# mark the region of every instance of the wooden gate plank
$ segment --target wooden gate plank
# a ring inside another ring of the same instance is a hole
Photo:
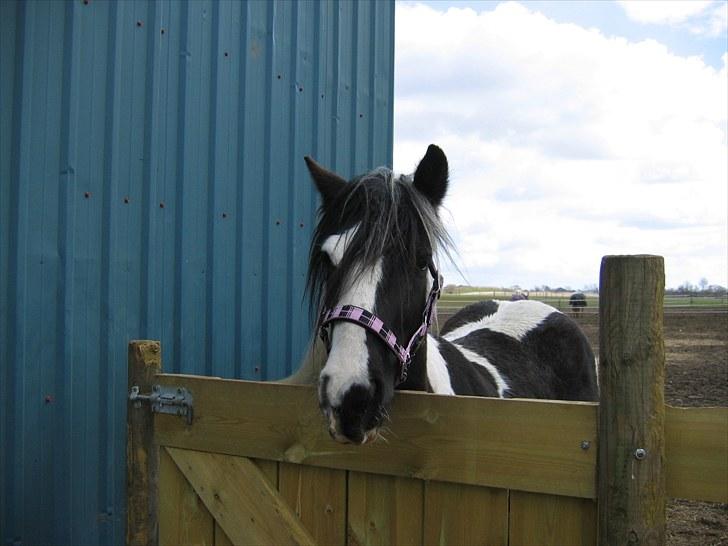
[[[270,461],[262,459],[254,459],[252,460],[269,482],[273,488],[277,489],[278,481],[278,463],[274,461]],[[220,526],[219,523],[215,522],[215,546],[233,546],[233,543]]]
[[[510,491],[510,509],[509,526],[510,546],[531,546],[535,544],[542,546],[587,546],[596,544],[596,502],[589,499]]]
[[[340,545],[345,543],[346,537],[346,472],[297,464],[281,463],[279,467],[279,492],[300,519],[304,527],[308,529],[317,544],[326,545]]]
[[[278,489],[278,463],[274,461],[262,459],[251,459],[260,470],[269,482],[273,488]]]
[[[160,450],[158,515],[159,519],[159,542],[160,546],[201,545],[214,545],[214,522],[213,518],[191,485],[165,450]]]
[[[236,544],[314,544],[313,539],[255,464],[247,458],[173,448],[165,448],[171,457],[194,488],[224,532]]]
[[[665,429],[666,486],[668,495],[674,497],[728,503],[728,408],[677,408],[666,406]]]
[[[161,445],[309,465],[407,477],[595,498],[596,449],[580,449],[583,440],[596,445],[596,403],[566,402],[443,396],[424,393],[397,392],[392,410],[392,436],[389,443],[380,442],[359,446],[338,444],[332,440],[322,422],[315,387],[163,374],[158,376],[160,384],[186,388],[194,394],[195,418],[191,427],[176,416],[156,414],[154,435]]]
[[[348,487],[348,524],[347,537],[349,546],[379,545],[386,546],[394,544],[420,546],[422,541],[424,483],[420,480],[379,475],[368,473],[350,472]]]
[[[508,490],[440,482],[428,482],[425,487],[424,528],[424,537],[423,544],[433,544],[458,546],[463,545],[504,546],[508,544]]]
[[[219,523],[215,522],[215,527],[214,542],[215,546],[234,546],[234,543],[230,539],[224,532],[220,526]]]

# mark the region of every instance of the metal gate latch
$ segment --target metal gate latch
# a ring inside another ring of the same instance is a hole
[[[131,388],[129,396],[129,400],[134,402],[134,407],[139,408],[142,401],[150,402],[151,412],[169,414],[186,417],[186,422],[191,425],[193,420],[193,400],[192,395],[186,388],[180,387],[169,387],[161,385],[154,385],[152,394],[140,394],[140,389],[136,385]]]

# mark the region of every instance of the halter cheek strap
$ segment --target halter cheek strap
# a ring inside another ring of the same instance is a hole
[[[394,354],[400,363],[400,372],[398,384],[406,380],[408,367],[415,353],[429,330],[440,294],[442,283],[442,277],[431,262],[428,267],[433,278],[433,284],[428,296],[423,314],[423,321],[415,332],[410,338],[406,346],[400,344],[394,332],[385,326],[384,322],[378,317],[366,309],[353,305],[346,305],[325,309],[321,315],[319,322],[319,335],[326,345],[328,351],[330,346],[329,329],[332,322],[343,321],[354,323],[377,335]]]

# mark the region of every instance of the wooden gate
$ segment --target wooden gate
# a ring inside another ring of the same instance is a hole
[[[164,544],[390,544],[581,545],[618,543],[621,530],[597,524],[606,509],[626,510],[631,532],[654,538],[659,530],[639,526],[639,511],[647,507],[664,514],[665,496],[728,502],[728,408],[679,409],[660,406],[665,418],[657,439],[642,439],[635,428],[629,431],[645,453],[633,449],[607,458],[602,454],[618,445],[619,436],[604,427],[605,415],[598,415],[599,404],[590,403],[448,397],[421,393],[397,393],[393,404],[391,429],[385,433],[386,440],[363,446],[339,445],[330,439],[319,410],[314,387],[162,374],[159,342],[142,341],[129,344],[130,382],[144,392],[191,392],[193,418],[177,415],[187,409],[173,401],[162,414],[139,410],[131,403],[129,413],[129,544]],[[638,493],[654,497],[633,510],[629,504]],[[612,387],[602,384],[602,404]],[[652,453],[653,445],[664,446],[664,455]],[[611,349],[601,344],[602,359]],[[650,358],[642,346],[641,358]]]
[[[330,439],[318,409],[315,388],[175,375],[156,374],[155,384],[188,389],[194,396],[194,424],[190,426],[182,416],[155,414],[155,439],[159,446],[159,544],[522,544],[587,545],[596,543],[596,416],[597,404],[445,397],[418,393],[398,393],[392,410],[393,422],[387,441],[365,446],[341,446]],[[666,472],[668,496],[725,501],[728,451],[726,436],[727,409],[668,409],[666,423]],[[157,342],[135,342],[131,351],[157,346]]]

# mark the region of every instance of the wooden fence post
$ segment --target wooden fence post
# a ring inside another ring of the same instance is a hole
[[[127,408],[127,522],[126,545],[150,546],[158,543],[157,491],[158,483],[159,451],[153,440],[153,415],[147,403],[140,408],[134,407],[134,402],[129,401]],[[128,346],[128,387],[138,386],[141,393],[149,393],[155,381],[155,375],[161,372],[161,347],[158,341],[139,340],[130,342]]]
[[[600,275],[600,393],[598,467],[598,517],[600,546],[627,545],[660,545],[665,543],[664,410],[664,385],[665,363],[663,331],[664,261],[661,256],[605,256],[602,261]]]

